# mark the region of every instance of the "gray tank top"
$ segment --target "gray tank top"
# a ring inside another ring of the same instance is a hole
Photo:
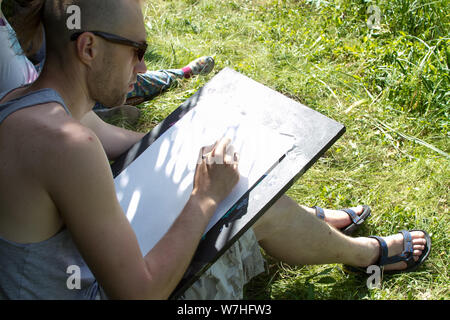
[[[64,228],[55,235],[49,239],[38,243],[22,244],[12,242],[0,237],[0,299],[97,299],[106,297],[76,247],[68,230]],[[0,125],[9,115],[18,110],[40,104],[52,102],[57,102],[71,115],[60,95],[54,89],[42,89],[28,94],[0,105]],[[0,100],[7,94],[1,93]]]

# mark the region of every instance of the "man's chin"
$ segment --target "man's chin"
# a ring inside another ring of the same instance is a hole
[[[120,106],[125,104],[126,100],[127,100],[128,92],[123,93],[120,97],[117,97],[116,106]]]
[[[124,94],[119,97],[116,98],[118,99],[109,99],[108,101],[106,100],[102,102],[103,101],[97,101],[101,104],[106,107],[110,107],[110,108],[124,105],[127,99],[127,94]]]

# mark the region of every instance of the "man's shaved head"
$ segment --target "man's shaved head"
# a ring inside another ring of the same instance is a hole
[[[116,106],[124,103],[128,92],[136,80],[137,74],[145,69],[145,64],[138,59],[136,47],[116,43],[89,32],[96,31],[112,34],[125,38],[134,42],[142,43],[146,41],[146,36],[141,7],[141,1],[137,0],[46,0],[41,15],[46,37],[47,60],[43,72],[51,69],[53,73],[65,68],[68,75],[72,77],[76,75],[81,81],[91,99],[99,102],[106,106]],[[80,22],[79,29],[70,29],[75,13],[67,8],[74,5],[79,8]],[[83,32],[75,41],[71,41],[71,34]]]
[[[78,31],[101,31],[116,34],[126,37],[132,24],[142,20],[142,13],[140,9],[140,1],[136,0],[46,0],[43,10],[43,22],[46,35],[46,40],[49,52],[62,53],[67,46],[71,35]],[[76,5],[80,8],[81,18],[81,30],[68,30],[67,21],[72,13],[67,13],[67,8],[72,5]]]

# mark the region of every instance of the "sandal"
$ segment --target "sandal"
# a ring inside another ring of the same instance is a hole
[[[388,248],[386,242],[381,237],[375,236],[370,236],[378,241],[380,245],[380,257],[376,265],[382,267],[386,265],[404,261],[408,264],[406,269],[385,271],[385,273],[395,274],[396,273],[412,272],[416,270],[428,257],[431,250],[431,239],[428,233],[422,230],[403,230],[399,232],[403,234],[404,242],[404,248],[401,254],[392,257],[388,257]],[[412,238],[410,232],[413,231],[420,231],[424,233],[426,241],[426,245],[422,253],[417,261],[414,260]]]
[[[388,246],[383,238],[376,236],[369,236],[369,238],[374,238],[380,243],[380,255],[378,261],[374,264],[383,269],[383,274],[392,274],[412,272],[422,265],[429,255],[431,250],[431,239],[428,233],[423,230],[403,230],[399,232],[403,234],[404,242],[404,248],[401,254],[390,257],[388,257]],[[420,231],[424,233],[426,241],[425,247],[417,261],[414,260],[412,238],[410,232],[414,231]],[[407,268],[399,270],[385,270],[383,266],[403,261],[407,263]],[[366,273],[366,268],[344,265],[344,270],[349,272]]]
[[[363,212],[358,216],[352,209],[346,208],[342,209],[338,209],[339,211],[343,211],[347,213],[352,221],[351,224],[346,227],[339,229],[340,231],[346,235],[350,235],[357,230],[366,219],[370,216],[371,212],[371,210],[369,206],[365,205],[363,205]],[[316,212],[316,216],[320,219],[324,220],[325,218],[324,210],[321,208],[317,206],[313,206],[312,208],[314,208]]]

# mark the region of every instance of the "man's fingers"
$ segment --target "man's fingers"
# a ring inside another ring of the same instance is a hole
[[[198,158],[197,160],[197,164],[198,164],[202,163],[205,153],[205,147],[202,147],[199,152]]]
[[[234,162],[233,156],[232,158],[231,156],[227,154],[227,155],[224,156],[224,160],[223,163],[226,164],[233,164]]]
[[[224,163],[227,164],[238,164],[240,158],[238,153],[233,151],[234,152],[228,152],[227,150],[227,154],[224,157]]]
[[[203,146],[200,150],[200,152],[197,163],[199,164],[204,160],[202,159],[208,159],[208,158],[208,156],[217,145],[219,141],[217,141],[213,144],[208,146]],[[207,162],[209,165],[208,160],[207,161]]]
[[[222,138],[222,139],[218,141],[217,145],[215,147],[212,151],[212,156],[215,157],[224,159],[223,158],[226,153],[227,146],[230,144],[231,140],[230,138]]]
[[[217,141],[213,144],[212,145],[203,147],[205,149],[203,150],[205,155],[208,153],[212,152],[219,142],[219,140]]]
[[[236,164],[239,160],[239,154],[235,150],[234,146],[230,144],[232,140],[229,138],[221,138],[223,139],[216,141],[215,145],[205,146],[201,149],[199,159],[200,164],[205,158],[207,164]]]
[[[232,160],[233,161],[234,161],[235,149],[233,145],[231,144],[230,143],[226,149],[226,155],[230,156]]]

